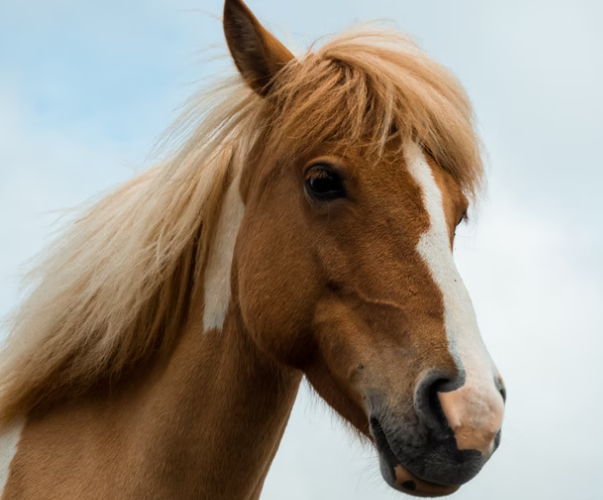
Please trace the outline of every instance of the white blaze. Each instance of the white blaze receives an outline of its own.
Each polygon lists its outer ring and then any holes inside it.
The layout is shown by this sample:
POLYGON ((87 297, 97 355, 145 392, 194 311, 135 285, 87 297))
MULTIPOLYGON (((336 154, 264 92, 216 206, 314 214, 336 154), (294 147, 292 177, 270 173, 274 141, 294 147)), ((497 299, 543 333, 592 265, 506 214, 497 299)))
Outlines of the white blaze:
POLYGON ((0 497, 1 497, 9 476, 10 465, 17 451, 17 446, 21 436, 21 433, 25 423, 25 418, 21 417, 16 419, 9 425, 0 431, 0 497))
POLYGON ((410 173, 421 188, 425 207, 430 217, 431 227, 421 237, 417 249, 428 268, 443 297, 445 327, 450 352, 460 371, 464 371, 465 381, 461 388, 451 392, 438 394, 449 424, 455 432, 459 449, 470 448, 479 449, 486 454, 491 451, 492 439, 500 427, 503 410, 503 399, 495 385, 494 378, 497 372, 480 336, 476 318, 470 297, 457 270, 453 259, 441 192, 421 148, 414 142, 405 148, 405 158, 410 173))
POLYGON ((230 300, 231 270, 235 242, 244 213, 244 205, 240 195, 240 172, 231 183, 224 198, 214 238, 210 246, 207 264, 204 279, 204 309, 203 322, 204 330, 215 328, 222 329, 230 300))

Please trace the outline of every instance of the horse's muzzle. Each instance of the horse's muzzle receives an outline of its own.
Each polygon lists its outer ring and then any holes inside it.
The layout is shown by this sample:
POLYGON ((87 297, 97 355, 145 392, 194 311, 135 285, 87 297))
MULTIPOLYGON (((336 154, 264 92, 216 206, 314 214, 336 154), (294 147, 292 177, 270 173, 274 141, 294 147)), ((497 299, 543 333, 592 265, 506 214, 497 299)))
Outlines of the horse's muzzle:
MULTIPOLYGON (((476 476, 490 456, 484 456, 479 450, 459 450, 451 430, 449 435, 435 434, 428 431, 419 442, 409 435, 409 429, 400 429, 383 423, 376 414, 370 417, 370 427, 380 458, 381 473, 389 485, 396 489, 415 496, 432 497, 448 495, 456 491, 461 486, 476 476)), ((495 440, 494 449, 498 446, 500 439, 500 431, 495 440)))

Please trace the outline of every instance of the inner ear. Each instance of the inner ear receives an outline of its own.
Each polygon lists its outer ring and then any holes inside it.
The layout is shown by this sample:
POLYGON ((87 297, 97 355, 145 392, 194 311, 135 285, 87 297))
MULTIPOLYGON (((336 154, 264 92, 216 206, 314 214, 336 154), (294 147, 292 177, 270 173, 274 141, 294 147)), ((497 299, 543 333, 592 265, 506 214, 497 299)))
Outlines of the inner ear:
POLYGON ((277 73, 294 58, 293 54, 275 37, 262 26, 247 6, 240 0, 226 0, 224 10, 223 22, 226 39, 230 52, 239 71, 249 86, 261 96, 265 96, 269 93, 277 73))

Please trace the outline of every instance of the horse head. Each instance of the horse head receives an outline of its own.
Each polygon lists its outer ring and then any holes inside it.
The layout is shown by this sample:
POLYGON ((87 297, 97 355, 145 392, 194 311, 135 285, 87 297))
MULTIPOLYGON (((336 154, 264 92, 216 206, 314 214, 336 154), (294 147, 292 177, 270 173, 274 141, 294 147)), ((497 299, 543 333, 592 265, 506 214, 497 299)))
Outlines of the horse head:
POLYGON ((260 350, 282 363, 301 370, 322 398, 377 446, 383 478, 398 490, 419 495, 448 494, 475 476, 499 444, 505 395, 503 383, 481 339, 471 301, 453 260, 454 228, 465 219, 479 165, 458 165, 476 159, 470 154, 450 161, 446 149, 467 149, 465 129, 450 117, 458 90, 440 89, 443 119, 423 120, 419 78, 396 67, 396 59, 386 46, 378 58, 367 52, 335 46, 329 52, 299 60, 259 23, 247 7, 239 0, 227 0, 223 25, 232 57, 245 81, 265 103, 274 120, 262 133, 246 161, 239 188, 244 208, 233 256, 233 287, 246 329, 260 350), (397 87, 395 77, 418 80, 397 87), (416 94, 396 94, 410 87, 416 94))

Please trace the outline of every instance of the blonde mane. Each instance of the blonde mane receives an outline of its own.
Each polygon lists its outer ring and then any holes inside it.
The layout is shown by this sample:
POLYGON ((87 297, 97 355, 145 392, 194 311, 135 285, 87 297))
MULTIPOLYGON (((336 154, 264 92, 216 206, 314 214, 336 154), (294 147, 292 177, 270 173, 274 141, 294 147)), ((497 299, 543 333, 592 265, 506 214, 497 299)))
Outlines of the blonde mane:
POLYGON ((467 97, 455 78, 443 67, 434 62, 403 35, 380 28, 372 31, 365 29, 347 32, 289 64, 281 71, 268 98, 259 98, 238 79, 218 84, 215 89, 192 99, 175 127, 174 137, 184 137, 169 159, 149 169, 88 208, 43 254, 27 280, 29 294, 9 322, 9 333, 0 362, 0 421, 6 421, 67 394, 82 393, 101 380, 116 382, 129 368, 173 347, 187 315, 192 290, 203 283, 201 272, 205 263, 214 224, 229 177, 242 170, 244 160, 261 135, 266 141, 263 149, 284 160, 326 141, 373 147, 379 155, 392 138, 417 140, 459 183, 469 197, 477 192, 482 174, 479 143, 474 132, 472 112, 467 97))

